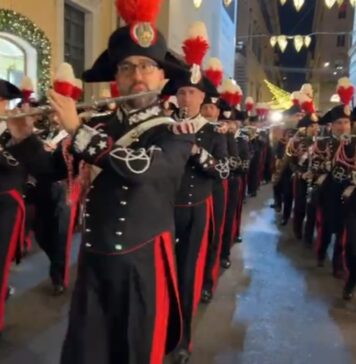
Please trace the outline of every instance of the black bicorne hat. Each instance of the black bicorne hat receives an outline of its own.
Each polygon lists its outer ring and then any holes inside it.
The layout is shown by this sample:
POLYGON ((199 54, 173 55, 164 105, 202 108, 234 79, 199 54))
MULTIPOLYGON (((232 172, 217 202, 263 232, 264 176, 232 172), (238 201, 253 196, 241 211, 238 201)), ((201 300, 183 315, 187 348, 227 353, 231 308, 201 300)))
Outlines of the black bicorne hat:
POLYGON ((249 122, 251 123, 255 123, 259 121, 259 119, 258 115, 253 115, 255 116, 250 116, 249 118, 249 122))
POLYGON ((0 97, 1 99, 10 100, 20 98, 24 97, 23 96, 21 90, 17 87, 11 83, 6 80, 2 79, 0 79, 0 97))
POLYGON ((330 113, 329 117, 330 119, 329 123, 330 122, 332 123, 342 118, 347 118, 351 120, 351 111, 349 107, 344 105, 337 105, 329 111, 330 113))
POLYGON ((289 116, 297 114, 301 112, 302 112, 301 106, 299 105, 293 105, 293 106, 283 112, 283 113, 285 116, 289 116))
POLYGON ((298 121, 297 128, 304 128, 309 127, 314 124, 318 124, 318 119, 317 119, 310 114, 308 114, 303 117, 303 118, 298 121))
POLYGON ((83 73, 83 80, 87 82, 107 82, 115 80, 117 65, 130 56, 140 56, 149 58, 156 62, 165 72, 166 78, 180 77, 184 72, 177 65, 172 63, 166 58, 168 49, 166 41, 161 32, 156 29, 153 23, 159 9, 160 0, 117 0, 117 6, 120 14, 128 25, 117 29, 110 36, 107 49, 100 55, 91 68, 83 73), (146 9, 145 13, 142 11, 146 9))

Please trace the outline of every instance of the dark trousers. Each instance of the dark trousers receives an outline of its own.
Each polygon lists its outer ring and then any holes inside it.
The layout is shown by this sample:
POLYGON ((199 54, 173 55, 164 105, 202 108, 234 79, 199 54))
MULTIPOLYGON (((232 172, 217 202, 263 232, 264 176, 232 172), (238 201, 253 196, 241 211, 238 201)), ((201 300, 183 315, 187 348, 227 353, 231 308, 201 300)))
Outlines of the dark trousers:
POLYGON ((300 177, 295 176, 294 179, 294 200, 293 223, 293 227, 294 233, 297 238, 301 238, 303 230, 303 225, 306 213, 307 188, 308 185, 306 181, 300 177))
POLYGON ((211 205, 208 200, 193 206, 185 207, 176 207, 175 212, 176 238, 177 238, 176 251, 178 278, 178 283, 181 299, 183 318, 183 335, 181 347, 190 351, 191 343, 191 339, 192 321, 200 300, 203 282, 208 241, 209 216, 211 205))
MULTIPOLYGON (((342 260, 342 256, 343 246, 342 246, 344 230, 344 225, 342 222, 334 231, 333 224, 334 223, 330 218, 330 211, 324 211, 320 207, 317 212, 318 230, 318 240, 317 249, 318 261, 322 262, 324 261, 334 233, 336 237, 332 260, 333 270, 334 273, 338 273, 343 269, 342 260)), ((339 208, 338 212, 335 211, 335 213, 342 213, 339 208)))
POLYGON ((282 179, 282 203, 283 207, 282 214, 284 220, 288 221, 291 215, 293 203, 293 184, 292 175, 291 171, 287 170, 283 176, 282 179))
POLYGON ((238 199, 239 185, 241 182, 238 177, 234 176, 229 179, 228 190, 228 197, 226 210, 225 223, 223 235, 222 244, 221 259, 226 259, 230 257, 230 253, 231 247, 233 243, 234 237, 234 228, 236 221, 236 213, 238 205, 238 199))
MULTIPOLYGON (((67 205, 65 187, 61 184, 56 183, 51 186, 45 195, 39 195, 36 204, 36 216, 33 227, 36 240, 41 248, 49 258, 50 264, 49 275, 54 285, 64 284, 64 278, 66 266, 66 259, 69 259, 66 253, 67 243, 67 236, 69 227, 70 213, 70 207, 67 205), (49 198, 42 198, 45 196, 49 198)), ((40 191, 44 191, 42 188, 40 191)))
POLYGON ((250 162, 250 166, 248 174, 248 195, 252 195, 256 194, 259 187, 260 179, 261 166, 260 165, 260 153, 255 153, 250 162))
POLYGON ((174 264, 172 240, 164 242, 159 237, 149 242, 139 249, 127 254, 110 256, 94 254, 83 251, 79 262, 78 276, 72 299, 69 321, 69 325, 62 351, 61 364, 68 364, 123 364, 162 363, 166 347, 167 332, 170 332, 175 339, 174 347, 177 343, 180 333, 180 321, 177 307, 178 295, 171 295, 173 285, 169 282, 176 279, 171 270, 174 264), (171 323, 175 323, 177 331, 173 336, 171 323))
POLYGON ((304 241, 306 245, 311 247, 313 244, 314 238, 314 234, 316 223, 316 208, 315 204, 311 201, 308 201, 306 207, 306 219, 304 227, 304 241))
POLYGON ((345 262, 348 273, 348 277, 346 283, 346 289, 353 290, 356 286, 356 191, 354 191, 353 194, 345 204, 345 223, 344 246, 345 262))
POLYGON ((203 287, 207 290, 212 290, 216 285, 219 272, 220 260, 220 256, 222 244, 222 236, 225 218, 227 196, 227 187, 225 191, 224 184, 228 181, 218 181, 214 183, 213 190, 213 223, 211 226, 209 234, 209 244, 207 253, 203 287))
POLYGON ((8 290, 8 281, 11 264, 15 257, 18 246, 23 243, 24 233, 24 213, 25 211, 23 203, 19 203, 21 196, 15 191, 11 191, 17 196, 15 197, 9 193, 0 193, 0 333, 4 327, 5 302, 8 290))

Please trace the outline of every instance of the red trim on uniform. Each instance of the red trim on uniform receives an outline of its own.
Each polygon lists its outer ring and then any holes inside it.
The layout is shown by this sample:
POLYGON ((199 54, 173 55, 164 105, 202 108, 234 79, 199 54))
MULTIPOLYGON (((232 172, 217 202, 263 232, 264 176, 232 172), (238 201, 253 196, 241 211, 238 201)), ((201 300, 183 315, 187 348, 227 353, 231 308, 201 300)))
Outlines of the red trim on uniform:
POLYGON ((346 282, 348 279, 350 274, 346 260, 346 249, 347 245, 348 237, 347 229, 345 228, 343 232, 341 240, 342 250, 342 259, 345 275, 346 282))
POLYGON ((112 138, 108 136, 107 142, 108 144, 107 148, 100 154, 95 159, 93 164, 96 165, 100 160, 102 158, 106 155, 112 151, 113 146, 113 142, 112 138))
POLYGON ((216 257, 215 256, 215 261, 213 266, 212 273, 213 287, 213 291, 217 290, 216 289, 217 284, 220 270, 220 258, 222 247, 222 242, 224 227, 225 226, 226 208, 227 204, 228 180, 223 180, 222 183, 224 191, 224 205, 222 222, 219 233, 219 239, 216 257))
POLYGON ((159 236, 154 240, 154 256, 156 301, 156 309, 153 336, 152 349, 150 359, 150 364, 154 364, 163 363, 165 352, 169 314, 169 293, 167 272, 165 266, 165 258, 164 253, 165 245, 164 238, 159 236))
POLYGON ((77 213, 79 200, 81 193, 81 187, 79 182, 75 181, 72 186, 71 195, 69 199, 71 204, 69 207, 70 209, 70 218, 67 233, 65 253, 65 259, 64 282, 64 287, 68 288, 70 277, 70 261, 75 224, 77 213))
POLYGON ((34 232, 30 231, 27 236, 26 236, 24 240, 24 244, 27 250, 27 252, 31 251, 32 249, 32 239, 33 233, 34 232))
POLYGON ((196 312, 200 301, 203 284, 204 275, 206 259, 208 245, 209 235, 209 230, 210 220, 212 215, 213 205, 213 200, 211 195, 206 201, 206 216, 204 232, 200 246, 199 254, 196 263, 195 275, 194 280, 194 286, 193 309, 193 318, 196 312))
POLYGON ((322 236, 323 232, 322 226, 323 218, 322 210, 319 206, 316 210, 316 222, 317 236, 315 250, 318 255, 321 247, 322 236))
POLYGON ((21 195, 15 190, 11 190, 4 193, 11 196, 18 204, 16 215, 12 231, 5 262, 3 274, 3 279, 1 283, 0 300, 0 333, 4 327, 4 322, 5 304, 8 287, 8 282, 10 267, 11 263, 15 256, 16 252, 17 244, 20 243, 23 247, 24 234, 25 208, 23 200, 21 195))

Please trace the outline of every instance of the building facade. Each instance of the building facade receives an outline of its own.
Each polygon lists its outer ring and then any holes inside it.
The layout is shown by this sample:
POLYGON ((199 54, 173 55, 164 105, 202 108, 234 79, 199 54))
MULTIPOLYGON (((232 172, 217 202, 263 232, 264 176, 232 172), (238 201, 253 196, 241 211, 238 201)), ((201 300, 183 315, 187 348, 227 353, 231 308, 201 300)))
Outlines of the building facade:
POLYGON ((263 80, 267 80, 277 85, 280 85, 281 77, 277 67, 274 66, 278 65, 278 54, 270 45, 269 40, 269 36, 263 37, 252 37, 257 34, 271 35, 274 34, 280 34, 280 28, 278 12, 278 2, 266 0, 239 0, 237 14, 237 36, 235 64, 235 78, 242 88, 244 92, 245 96, 252 96, 257 101, 263 102, 270 101, 272 96, 263 80))
POLYGON ((93 61, 106 46, 109 35, 117 25, 117 18, 113 1, 101 0, 17 0, 1 0, 0 12, 1 16, 0 27, 0 76, 18 84, 25 73, 33 79, 35 88, 43 86, 44 81, 48 82, 59 64, 65 60, 72 64, 77 77, 81 77, 81 73, 86 67, 90 67, 93 61), (31 29, 30 35, 25 29, 31 29))
MULTIPOLYGON (((69 62, 73 66, 76 76, 80 77, 84 69, 90 67, 98 55, 106 48, 108 39, 112 32, 119 24, 114 0, 1 0, 0 4, 0 77, 8 79, 18 85, 25 73, 33 79, 36 90, 39 94, 43 94, 50 85, 50 81, 58 65, 64 61, 69 62)), ((208 56, 221 58, 224 66, 226 77, 232 77, 234 73, 234 53, 236 41, 236 14, 237 0, 164 0, 157 25, 167 39, 169 48, 177 53, 182 54, 181 46, 190 25, 197 20, 204 21, 207 27, 211 45, 208 56)), ((96 86, 86 85, 86 94, 89 98, 98 91, 96 86)))
MULTIPOLYGON (((350 59, 349 52, 352 42, 352 38, 351 34, 354 22, 354 10, 346 0, 340 7, 336 5, 329 9, 325 6, 324 2, 317 2, 316 5, 313 26, 313 32, 324 33, 333 33, 335 34, 318 35, 313 38, 314 47, 311 50, 308 57, 308 65, 309 73, 306 78, 313 86, 315 103, 317 108, 322 111, 326 111, 335 104, 330 100, 335 93, 338 79, 344 76, 348 76, 350 69, 350 59)), ((353 79, 356 81, 356 74, 353 79)))
POLYGON ((164 0, 163 7, 158 22, 158 26, 167 39, 169 48, 178 54, 182 54, 181 46, 190 25, 195 21, 203 21, 206 25, 210 42, 210 49, 207 58, 212 57, 218 57, 222 62, 224 67, 225 77, 234 77, 234 52, 236 41, 236 12, 238 0, 164 0))

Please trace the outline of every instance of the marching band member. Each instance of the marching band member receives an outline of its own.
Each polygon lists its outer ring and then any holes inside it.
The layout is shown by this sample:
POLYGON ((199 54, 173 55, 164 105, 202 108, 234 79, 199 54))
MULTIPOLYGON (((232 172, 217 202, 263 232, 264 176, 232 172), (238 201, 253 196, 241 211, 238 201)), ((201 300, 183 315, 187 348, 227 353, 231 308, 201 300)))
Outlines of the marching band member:
MULTIPOLYGON (((20 158, 31 149, 32 161, 26 161, 33 174, 49 174, 60 180, 68 174, 73 176, 85 163, 91 173, 88 192, 86 198, 84 228, 77 282, 73 296, 68 329, 60 361, 64 364, 118 363, 162 363, 166 348, 171 351, 177 344, 181 335, 181 323, 172 240, 174 225, 174 200, 186 162, 191 153, 193 144, 190 136, 177 136, 172 133, 173 120, 163 116, 157 95, 151 93, 135 97, 119 107, 117 111, 108 116, 95 118, 87 124, 81 124, 73 99, 50 90, 49 99, 61 125, 71 136, 67 149, 57 149, 52 153, 45 152, 39 141, 32 134, 31 119, 10 120, 13 135, 18 132, 18 142, 10 148, 20 158)), ((107 50, 99 57, 98 66, 83 75, 85 80, 116 81, 122 96, 151 91, 159 92, 164 79, 184 76, 186 71, 166 61, 167 45, 162 35, 153 24, 159 10, 159 2, 147 0, 118 0, 117 7, 127 25, 114 31, 109 40, 107 50)))

